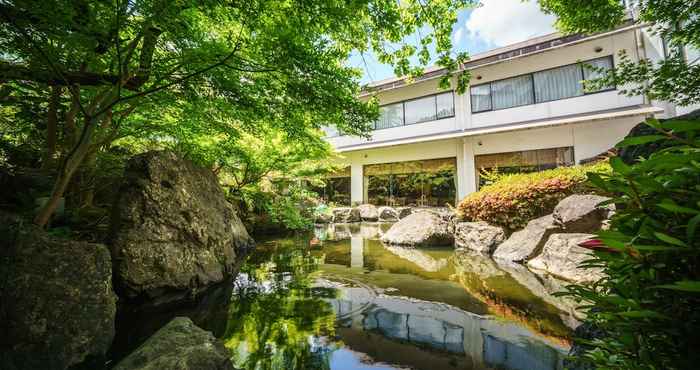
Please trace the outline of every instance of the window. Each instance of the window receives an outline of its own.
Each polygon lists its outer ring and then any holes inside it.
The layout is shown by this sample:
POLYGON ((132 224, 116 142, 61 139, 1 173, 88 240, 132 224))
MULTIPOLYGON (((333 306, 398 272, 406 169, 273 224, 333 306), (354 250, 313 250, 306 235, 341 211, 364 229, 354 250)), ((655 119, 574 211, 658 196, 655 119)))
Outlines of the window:
POLYGON ((448 92, 450 93, 445 93, 437 95, 436 94, 437 117, 438 119, 450 117, 453 117, 455 113, 454 106, 454 98, 452 92, 448 92))
MULTIPOLYGON (((583 73, 585 80, 592 80, 600 78, 605 76, 607 72, 613 68, 613 62, 611 57, 604 57, 585 62, 584 64, 583 73)), ((589 93, 607 90, 613 88, 613 86, 607 86, 599 89, 591 90, 587 88, 586 92, 589 93)))
POLYGON ((537 103, 550 101, 584 95, 582 81, 582 68, 578 65, 571 65, 534 73, 535 94, 537 103))
POLYGON ((613 62, 612 55, 579 63, 573 64, 496 81, 471 87, 470 91, 472 113, 503 109, 525 105, 545 102, 613 89, 614 86, 604 87, 600 89, 584 91, 583 81, 596 79, 605 75, 606 71, 613 69, 613 62))
POLYGON ((431 97, 422 98, 405 102, 405 124, 411 124, 435 120, 436 118, 436 96, 429 96, 431 97))
POLYGON ((472 112, 479 112, 491 110, 491 88, 490 84, 485 84, 483 85, 475 86, 471 87, 471 104, 472 112))
POLYGON ((389 128, 446 118, 453 117, 455 113, 454 104, 453 91, 448 92, 392 104, 380 107, 380 117, 373 128, 378 129, 389 128))
POLYGON ((404 115, 404 108, 402 103, 398 103, 389 105, 380 108, 380 116, 379 120, 375 124, 375 129, 389 128, 403 125, 404 115))
POLYGON ((502 109, 524 105, 533 103, 532 75, 525 75, 491 83, 491 87, 492 105, 493 109, 502 109))

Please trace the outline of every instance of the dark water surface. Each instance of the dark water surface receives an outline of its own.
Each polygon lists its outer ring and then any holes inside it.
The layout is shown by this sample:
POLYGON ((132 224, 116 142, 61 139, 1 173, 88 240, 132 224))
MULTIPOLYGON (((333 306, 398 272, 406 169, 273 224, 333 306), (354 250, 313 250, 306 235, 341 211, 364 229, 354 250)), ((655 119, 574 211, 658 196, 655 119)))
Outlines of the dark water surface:
MULTIPOLYGON (((496 262, 487 257, 456 251, 451 248, 407 248, 384 245, 376 239, 391 225, 363 224, 323 226, 307 237, 282 238, 259 241, 257 249, 248 258, 236 280, 200 303, 196 309, 178 314, 190 316, 198 324, 222 339, 231 352, 235 367, 245 369, 477 369, 546 370, 562 369, 563 358, 568 350, 571 329, 577 322, 571 313, 573 304, 550 294, 561 289, 563 283, 547 276, 534 274, 521 265, 496 262)), ((163 320, 142 320, 158 327, 163 320)))

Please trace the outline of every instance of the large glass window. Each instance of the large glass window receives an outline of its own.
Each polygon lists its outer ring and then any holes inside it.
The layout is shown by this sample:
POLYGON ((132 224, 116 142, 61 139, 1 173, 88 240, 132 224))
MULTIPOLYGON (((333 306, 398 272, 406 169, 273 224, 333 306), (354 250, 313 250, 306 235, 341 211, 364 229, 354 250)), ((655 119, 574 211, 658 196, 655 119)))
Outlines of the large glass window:
POLYGON ((471 104, 472 112, 479 112, 491 110, 491 88, 490 84, 480 85, 471 87, 471 104))
POLYGON ((454 101, 453 92, 448 92, 450 93, 445 93, 437 95, 436 94, 437 117, 438 119, 443 118, 450 117, 454 116, 455 112, 454 107, 454 101))
POLYGON ((536 103, 544 102, 583 95, 582 74, 582 68, 578 65, 571 65, 533 73, 535 88, 536 103))
MULTIPOLYGON (((612 63, 612 57, 604 57, 585 62, 583 70, 583 75, 585 80, 592 80, 600 78, 605 76, 607 72, 613 68, 612 63)), ((593 90, 589 89, 586 92, 590 93, 605 90, 612 88, 612 86, 605 86, 598 89, 593 90)))
POLYGON ((431 97, 422 98, 405 102, 405 124, 411 124, 435 120, 436 118, 436 100, 435 96, 429 96, 431 97))
POLYGON ((430 121, 444 118, 453 117, 455 113, 453 94, 451 90, 450 92, 433 95, 417 99, 392 104, 380 107, 380 117, 375 124, 375 129, 379 129, 388 128, 430 121))
POLYGON ((402 103, 397 103, 395 104, 388 105, 380 108, 380 117, 375 126, 376 129, 395 127, 403 125, 404 115, 404 108, 402 103))
POLYGON ((492 83, 491 86, 492 103, 493 109, 502 109, 524 105, 533 103, 532 75, 525 75, 498 81, 492 83))
POLYGON ((605 87, 595 90, 584 91, 583 80, 591 80, 599 78, 613 68, 613 61, 611 56, 607 56, 580 63, 578 63, 488 83, 471 87, 471 105, 472 113, 508 108, 584 95, 586 93, 593 93, 614 88, 614 86, 605 87))

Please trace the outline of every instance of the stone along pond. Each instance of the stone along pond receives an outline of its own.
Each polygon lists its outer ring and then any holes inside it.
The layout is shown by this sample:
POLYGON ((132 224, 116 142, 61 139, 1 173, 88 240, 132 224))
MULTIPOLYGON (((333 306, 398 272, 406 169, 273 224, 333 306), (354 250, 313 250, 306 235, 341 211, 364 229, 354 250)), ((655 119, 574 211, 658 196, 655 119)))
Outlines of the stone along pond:
MULTIPOLYGON (((249 369, 479 369, 546 370, 561 369, 569 346, 570 328, 577 324, 573 310, 574 304, 551 294, 566 285, 545 275, 536 275, 520 265, 495 261, 489 257, 447 248, 407 248, 382 244, 378 239, 392 224, 357 223, 318 226, 312 235, 260 240, 257 248, 247 259, 235 280, 207 294, 197 307, 170 314, 190 317, 196 323, 222 339, 229 350, 236 368, 249 369)), ((122 320, 124 327, 136 328, 116 339, 129 348, 170 319, 151 316, 122 320)))

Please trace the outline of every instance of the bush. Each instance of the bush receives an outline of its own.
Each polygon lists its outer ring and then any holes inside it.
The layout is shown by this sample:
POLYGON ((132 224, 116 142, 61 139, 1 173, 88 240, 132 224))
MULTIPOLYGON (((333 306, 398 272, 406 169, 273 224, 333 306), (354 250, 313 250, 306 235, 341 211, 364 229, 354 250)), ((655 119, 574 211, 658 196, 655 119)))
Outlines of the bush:
POLYGON ((589 174, 590 181, 604 191, 613 194, 617 209, 609 230, 598 232, 599 242, 607 246, 609 250, 598 250, 593 259, 581 267, 603 267, 607 277, 589 286, 570 286, 568 294, 585 303, 588 310, 587 324, 604 333, 600 338, 580 343, 588 350, 580 359, 599 369, 698 369, 700 333, 700 203, 700 121, 669 120, 661 124, 653 119, 646 122, 657 131, 655 135, 629 137, 617 146, 622 147, 651 143, 659 150, 628 166, 619 156, 609 159, 613 171, 608 174, 589 174))
POLYGON ((592 164, 558 168, 539 172, 516 174, 496 175, 493 183, 466 197, 458 204, 457 212, 461 218, 470 221, 485 221, 494 225, 498 225, 510 230, 515 230, 524 227, 528 221, 552 212, 557 203, 567 196, 576 193, 585 193, 592 192, 593 188, 586 183, 586 172, 606 172, 610 169, 606 160, 592 164))

